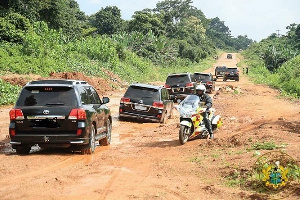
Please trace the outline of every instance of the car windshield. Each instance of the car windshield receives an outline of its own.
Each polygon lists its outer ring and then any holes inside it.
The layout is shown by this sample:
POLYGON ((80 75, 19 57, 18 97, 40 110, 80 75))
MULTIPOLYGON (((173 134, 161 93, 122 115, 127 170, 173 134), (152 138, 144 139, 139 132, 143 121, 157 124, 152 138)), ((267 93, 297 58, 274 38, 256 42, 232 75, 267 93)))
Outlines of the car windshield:
POLYGON ((178 83, 189 83, 190 81, 189 77, 187 77, 189 76, 185 74, 183 75, 178 75, 168 76, 166 82, 169 85, 174 85, 178 83))
POLYGON ((127 90, 124 96, 125 97, 129 98, 134 101, 134 100, 138 102, 139 100, 143 100, 144 103, 151 102, 149 103, 156 101, 160 101, 159 94, 159 93, 158 89, 152 88, 143 87, 135 86, 130 86, 127 90))
POLYGON ((77 106, 77 102, 75 93, 73 88, 69 87, 25 87, 21 92, 20 97, 15 105, 20 106, 44 106, 46 105, 77 106))
POLYGON ((200 81, 209 81, 210 80, 210 76, 207 74, 194 74, 194 76, 195 80, 200 81))

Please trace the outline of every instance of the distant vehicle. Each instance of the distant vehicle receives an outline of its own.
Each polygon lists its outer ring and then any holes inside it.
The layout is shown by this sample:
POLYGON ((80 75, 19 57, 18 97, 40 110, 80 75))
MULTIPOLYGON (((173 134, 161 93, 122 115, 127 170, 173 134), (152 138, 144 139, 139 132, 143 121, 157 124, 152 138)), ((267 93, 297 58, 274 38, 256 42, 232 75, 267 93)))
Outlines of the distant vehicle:
POLYGON ((224 74, 223 81, 227 81, 228 79, 232 80, 239 81, 239 72, 238 68, 227 68, 226 72, 224 74))
POLYGON ((226 73, 227 67, 225 66, 217 66, 215 69, 215 74, 216 78, 222 77, 223 78, 225 71, 226 73))
POLYGON ((72 148, 72 150, 78 150, 85 154, 92 154, 96 147, 95 141, 99 140, 99 144, 104 145, 109 145, 111 140, 112 120, 110 110, 105 104, 109 102, 109 98, 104 96, 101 101, 95 89, 85 81, 71 80, 39 80, 27 83, 23 88, 13 109, 9 111, 10 119, 9 132, 11 140, 11 144, 18 154, 28 154, 32 146, 37 144, 42 148, 72 148))
POLYGON ((167 77, 165 85, 165 88, 167 88, 169 94, 174 101, 180 101, 184 99, 187 95, 192 94, 194 93, 194 89, 196 84, 194 81, 193 75, 190 73, 180 73, 176 74, 172 74, 167 77))
POLYGON ((232 54, 227 54, 227 59, 232 59, 232 54))
POLYGON ((121 99, 119 109, 119 117, 121 120, 125 118, 134 118, 141 119, 163 123, 166 123, 167 119, 172 117, 173 104, 175 103, 170 98, 167 89, 162 86, 157 86, 146 84, 136 83, 130 85, 124 95, 121 99))
POLYGON ((201 84, 205 85, 206 89, 207 92, 210 93, 215 90, 215 79, 214 79, 212 74, 210 73, 205 73, 195 72, 193 76, 194 76, 195 81, 199 84, 201 83, 201 84))

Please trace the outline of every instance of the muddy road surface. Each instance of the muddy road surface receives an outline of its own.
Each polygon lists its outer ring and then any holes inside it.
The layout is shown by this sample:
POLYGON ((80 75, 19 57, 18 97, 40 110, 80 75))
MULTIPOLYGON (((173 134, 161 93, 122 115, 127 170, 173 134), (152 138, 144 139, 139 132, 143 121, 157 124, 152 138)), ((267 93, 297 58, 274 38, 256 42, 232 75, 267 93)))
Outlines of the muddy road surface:
MULTIPOLYGON (((265 142, 273 142, 279 148, 275 151, 283 151, 299 162, 300 158, 300 103, 288 100, 279 97, 279 92, 263 85, 254 85, 240 69, 240 82, 230 81, 223 82, 220 78, 216 81, 217 90, 213 94, 213 106, 222 117, 224 124, 215 135, 215 139, 198 139, 188 142, 184 145, 180 145, 178 138, 179 126, 179 115, 174 109, 174 116, 165 124, 118 120, 118 109, 120 98, 124 93, 124 89, 107 94, 111 100, 109 104, 113 117, 112 141, 110 146, 105 147, 97 146, 95 153, 91 155, 82 155, 62 149, 56 150, 43 150, 36 147, 32 149, 30 154, 25 156, 17 155, 10 147, 8 135, 9 115, 10 106, 0 107, 0 199, 106 199, 232 199, 267 199, 273 195, 269 193, 261 193, 243 182, 243 176, 249 172, 260 154, 275 150, 253 150, 253 145, 265 142)), ((238 54, 233 54, 233 59, 227 59, 225 53, 216 61, 215 65, 235 66, 239 60, 238 54)), ((300 199, 300 190, 295 191, 289 195, 288 199, 300 199)), ((298 187, 293 183, 291 187, 298 187)), ((209 71, 213 72, 213 66, 209 71)))

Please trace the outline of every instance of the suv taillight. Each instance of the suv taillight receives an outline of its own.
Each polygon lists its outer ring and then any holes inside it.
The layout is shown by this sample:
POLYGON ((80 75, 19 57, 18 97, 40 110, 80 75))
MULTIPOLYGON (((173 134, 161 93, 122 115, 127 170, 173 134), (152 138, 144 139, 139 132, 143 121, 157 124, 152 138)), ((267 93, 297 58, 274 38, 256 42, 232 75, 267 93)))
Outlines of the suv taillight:
POLYGON ((122 99, 121 97, 121 103, 126 103, 130 102, 130 98, 127 98, 123 97, 122 99))
POLYGON ((171 88, 171 86, 166 84, 163 86, 166 88, 171 88))
POLYGON ((159 108, 163 108, 164 104, 163 106, 163 102, 155 102, 154 101, 153 106, 159 108))
POLYGON ((72 109, 69 116, 69 119, 73 119, 84 120, 86 119, 86 113, 84 109, 78 108, 80 109, 72 109))
POLYGON ((205 84, 211 85, 212 84, 214 83, 210 81, 209 81, 205 84))
POLYGON ((21 109, 12 109, 12 111, 11 109, 9 113, 10 119, 11 120, 23 120, 24 118, 24 117, 23 113, 21 109))
POLYGON ((193 83, 190 83, 186 84, 186 87, 193 87, 195 85, 193 83))

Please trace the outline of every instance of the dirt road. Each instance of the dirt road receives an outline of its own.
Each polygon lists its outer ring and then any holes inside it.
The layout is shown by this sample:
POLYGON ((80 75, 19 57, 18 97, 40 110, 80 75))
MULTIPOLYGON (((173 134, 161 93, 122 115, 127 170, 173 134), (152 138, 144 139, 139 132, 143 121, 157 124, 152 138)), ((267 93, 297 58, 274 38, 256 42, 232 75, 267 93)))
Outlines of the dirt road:
MULTIPOLYGON (((247 76, 242 74, 239 82, 229 81, 223 82, 219 78, 216 84, 218 90, 213 95, 214 106, 224 121, 224 125, 215 135, 215 140, 192 140, 181 146, 178 140, 178 113, 174 112, 174 117, 165 124, 118 121, 118 105, 124 89, 107 95, 111 98, 110 106, 113 116, 112 144, 107 147, 98 146, 94 155, 82 155, 64 150, 44 150, 34 149, 28 156, 19 156, 11 149, 7 138, 9 119, 8 114, 10 107, 0 107, 0 199, 116 199, 236 199, 267 199, 271 194, 257 193, 249 187, 239 187, 242 174, 250 171, 258 155, 271 150, 251 150, 251 144, 273 141, 276 145, 284 145, 283 150, 299 162, 300 158, 300 104, 280 98, 278 92, 263 85, 255 85, 249 81, 247 76)), ((215 65, 235 66, 238 61, 237 54, 233 54, 233 59, 226 59, 226 54, 223 54, 215 65)), ((299 199, 300 195, 299 189, 295 194, 290 195, 289 199, 299 199)))

